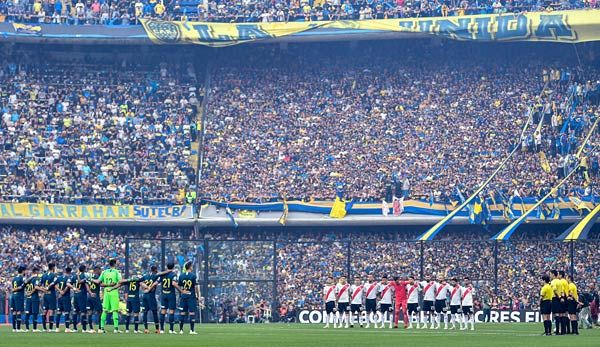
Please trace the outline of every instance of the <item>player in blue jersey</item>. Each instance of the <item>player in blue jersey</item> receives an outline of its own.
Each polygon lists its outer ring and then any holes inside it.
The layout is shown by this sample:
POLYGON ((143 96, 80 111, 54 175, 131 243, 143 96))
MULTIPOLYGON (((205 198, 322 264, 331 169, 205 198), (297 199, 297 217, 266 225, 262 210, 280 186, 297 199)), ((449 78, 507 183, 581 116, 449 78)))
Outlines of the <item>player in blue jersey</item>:
POLYGON ((170 328, 169 333, 171 334, 175 334, 174 327, 174 321, 175 317, 174 313, 176 308, 176 294, 175 289, 183 293, 189 293, 189 291, 184 291, 178 284, 177 274, 174 271, 174 263, 167 263, 167 272, 163 274, 159 277, 159 284, 161 288, 161 303, 160 326, 160 333, 163 334, 164 330, 165 316, 168 311, 170 328))
POLYGON ((158 270, 156 265, 151 265, 151 272, 143 277, 143 282, 145 286, 143 290, 142 303, 142 315, 144 326, 144 333, 149 333, 148 326, 148 313, 152 311, 155 327, 155 332, 160 333, 159 324, 158 307, 156 297, 156 289, 159 283, 158 281, 159 277, 158 270))
POLYGON ((47 293, 47 290, 44 286, 43 288, 38 268, 33 268, 30 275, 25 281, 25 324, 26 330, 24 331, 29 331, 29 325, 30 327, 29 319, 32 318, 33 328, 32 332, 40 332, 37 328, 37 322, 39 314, 40 304, 40 293, 47 293))
MULTIPOLYGON (((64 315, 65 332, 68 333, 74 331, 70 329, 72 308, 71 292, 74 291, 72 270, 70 267, 66 267, 63 274, 57 277, 56 276, 54 287, 57 292, 57 308, 55 318, 56 332, 59 331, 61 316, 64 315)), ((76 327, 76 321, 72 326, 76 327)))
POLYGON ((74 329, 77 330, 77 320, 81 321, 82 328, 82 332, 87 332, 87 321, 88 323, 87 310, 88 288, 86 269, 86 265, 80 265, 78 269, 78 273, 74 276, 73 281, 73 285, 75 289, 75 292, 73 300, 74 306, 74 329))
POLYGON ((53 329, 54 319, 54 314, 56 310, 57 306, 57 302, 56 291, 54 287, 56 276, 55 269, 56 265, 53 263, 49 263, 47 268, 47 272, 41 276, 41 284, 46 290, 43 296, 42 300, 42 306, 43 312, 42 323, 43 331, 47 331, 48 327, 51 331, 53 329))
POLYGON ((95 332, 93 325, 94 317, 96 317, 96 322, 100 323, 100 320, 102 312, 102 304, 100 296, 100 285, 95 281, 98 281, 101 273, 101 268, 97 265, 93 270, 93 275, 88 280, 87 286, 88 292, 87 303, 87 307, 86 307, 89 319, 88 320, 89 328, 88 332, 93 333, 95 332))
POLYGON ((186 319, 189 315, 190 333, 192 336, 197 334, 194 329, 195 325, 196 309, 198 305, 198 300, 200 297, 199 287, 197 283, 197 277, 193 269, 192 262, 189 261, 184 264, 184 272, 178 277, 178 286, 182 289, 179 302, 180 326, 180 334, 183 334, 183 328, 186 319))
POLYGON ((24 310, 25 292, 25 284, 24 271, 26 270, 24 266, 19 266, 17 269, 17 274, 12 281, 10 302, 10 306, 12 314, 12 326, 13 332, 20 332, 21 328, 22 314, 24 310))
POLYGON ((137 276, 126 279, 122 279, 117 286, 113 287, 116 289, 122 286, 126 285, 126 308, 127 312, 126 321, 126 328, 125 332, 129 334, 129 329, 131 321, 131 318, 133 318, 134 326, 134 333, 136 334, 140 333, 139 328, 139 317, 141 305, 140 294, 140 288, 145 288, 142 276, 137 276))

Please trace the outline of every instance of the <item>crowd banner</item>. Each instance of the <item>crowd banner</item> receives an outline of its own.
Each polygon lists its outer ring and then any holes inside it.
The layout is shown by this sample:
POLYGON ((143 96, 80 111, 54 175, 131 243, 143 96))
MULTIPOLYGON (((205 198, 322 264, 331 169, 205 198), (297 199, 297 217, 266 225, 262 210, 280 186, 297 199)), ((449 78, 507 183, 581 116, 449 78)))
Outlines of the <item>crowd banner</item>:
POLYGON ((600 40, 600 10, 574 10, 572 11, 554 11, 519 13, 471 15, 465 16, 409 18, 362 20, 292 22, 242 23, 222 23, 179 21, 166 21, 151 19, 142 19, 141 21, 149 39, 156 44, 200 44, 216 47, 227 46, 247 42, 272 39, 298 34, 309 35, 314 29, 330 29, 332 33, 387 32, 399 32, 411 34, 435 35, 451 39, 467 41, 538 41, 572 43, 600 40))
MULTIPOLYGON (((277 202, 256 203, 239 201, 225 201, 203 200, 202 204, 206 206, 211 205, 221 208, 230 208, 236 218, 256 218, 256 214, 251 214, 250 211, 263 212, 284 212, 286 207, 288 212, 297 212, 329 215, 335 201, 312 201, 308 202, 296 200, 289 200, 277 202)), ((445 204, 440 202, 431 203, 427 200, 405 200, 403 204, 404 208, 402 215, 409 214, 436 216, 447 216, 460 206, 455 207, 449 202, 445 204)), ((377 215, 383 218, 398 218, 391 213, 386 216, 382 215, 382 202, 354 202, 352 208, 348 211, 348 215, 377 215)), ((568 198, 550 198, 545 200, 548 205, 555 206, 560 212, 560 217, 573 217, 580 218, 578 211, 572 209, 572 201, 568 198)), ((486 199, 491 214, 494 219, 504 221, 504 205, 494 202, 490 199, 486 199)), ((538 199, 531 197, 523 198, 523 206, 526 210, 536 204, 538 199)), ((521 216, 523 212, 520 207, 515 204, 511 210, 516 219, 521 216)), ((464 217, 470 216, 467 209, 459 210, 455 216, 464 217)), ((590 196, 580 199, 585 203, 600 199, 597 195, 594 199, 590 196)), ((528 217, 534 219, 535 215, 528 217)))
MULTIPOLYGON (((529 310, 514 311, 506 310, 491 310, 488 316, 481 310, 475 312, 474 317, 476 323, 483 323, 488 321, 494 323, 538 323, 542 322, 539 311, 529 310)), ((325 311, 315 310, 302 310, 297 313, 297 322, 304 324, 324 324, 325 322, 324 318, 326 315, 325 311)))
POLYGON ((81 205, 59 204, 25 203, 0 203, 0 220, 5 219, 50 219, 73 220, 173 220, 194 219, 194 205, 153 206, 137 205, 81 205))

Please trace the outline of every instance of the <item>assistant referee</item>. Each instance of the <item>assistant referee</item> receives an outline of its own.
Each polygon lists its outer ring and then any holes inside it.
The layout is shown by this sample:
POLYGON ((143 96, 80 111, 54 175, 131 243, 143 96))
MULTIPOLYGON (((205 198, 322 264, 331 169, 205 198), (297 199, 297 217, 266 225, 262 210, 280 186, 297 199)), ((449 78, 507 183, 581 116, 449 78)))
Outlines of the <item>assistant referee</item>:
POLYGON ((542 316, 544 328, 544 335, 548 336, 552 335, 552 323, 551 319, 552 307, 552 301, 554 297, 554 292, 550 284, 550 277, 547 275, 543 275, 542 278, 543 283, 540 294, 540 312, 542 316))

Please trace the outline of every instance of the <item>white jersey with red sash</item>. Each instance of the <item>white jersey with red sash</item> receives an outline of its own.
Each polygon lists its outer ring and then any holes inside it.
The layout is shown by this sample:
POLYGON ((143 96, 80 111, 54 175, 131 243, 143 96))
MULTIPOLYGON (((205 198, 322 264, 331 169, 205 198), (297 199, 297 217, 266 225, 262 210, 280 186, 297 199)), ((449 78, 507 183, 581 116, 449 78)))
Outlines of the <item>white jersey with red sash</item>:
POLYGON ((445 283, 439 283, 437 287, 436 286, 435 299, 438 300, 446 300, 447 296, 447 294, 450 288, 449 284, 445 283))
POLYGON ((352 285, 351 288, 352 296, 351 300, 351 304, 356 305, 361 305, 363 300, 363 296, 365 291, 365 289, 364 285, 352 285))
POLYGON ((336 286, 334 285, 326 285, 323 292, 325 296, 325 302, 327 302, 336 301, 335 290, 336 286))
POLYGON ((350 301, 350 295, 349 291, 350 285, 348 284, 344 284, 338 283, 336 286, 336 290, 338 301, 338 302, 345 303, 349 303, 350 301))
POLYGON ((420 286, 417 282, 412 285, 408 284, 406 286, 407 294, 408 300, 407 298, 407 303, 414 304, 414 303, 418 303, 419 300, 419 296, 420 286))
POLYGON ((432 301, 432 303, 435 299, 436 288, 438 283, 434 281, 426 282, 428 281, 422 281, 420 282, 422 289, 423 287, 423 296, 424 294, 423 300, 428 301, 432 301))
POLYGON ((380 283, 378 287, 378 290, 381 296, 380 304, 392 304, 392 296, 394 289, 393 290, 393 285, 390 283, 384 284, 380 283))
POLYGON ((369 283, 365 284, 366 291, 365 295, 366 299, 376 299, 377 297, 378 292, 377 287, 378 289, 378 283, 374 282, 375 283, 369 283))
POLYGON ((473 301, 474 289, 471 287, 462 287, 462 306, 473 306, 473 301))
POLYGON ((461 285, 457 285, 452 288, 450 298, 450 305, 453 306, 457 306, 461 305, 462 294, 461 285))

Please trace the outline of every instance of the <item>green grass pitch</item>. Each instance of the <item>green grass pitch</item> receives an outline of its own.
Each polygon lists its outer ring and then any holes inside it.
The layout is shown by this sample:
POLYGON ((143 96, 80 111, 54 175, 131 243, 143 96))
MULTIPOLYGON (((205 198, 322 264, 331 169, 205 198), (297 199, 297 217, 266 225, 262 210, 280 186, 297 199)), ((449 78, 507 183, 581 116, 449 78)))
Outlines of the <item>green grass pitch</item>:
POLYGON ((29 347, 40 346, 88 347, 125 346, 170 347, 183 346, 187 347, 198 346, 225 346, 290 347, 297 346, 304 347, 313 346, 324 347, 328 346, 343 347, 358 346, 363 347, 388 346, 392 345, 461 347, 470 346, 507 346, 511 347, 522 346, 532 347, 569 346, 600 346, 600 329, 583 329, 580 336, 556 336, 548 337, 539 335, 543 328, 541 324, 517 323, 489 324, 477 324, 475 331, 418 330, 361 328, 347 329, 323 329, 322 325, 282 324, 240 324, 218 325, 214 324, 198 325, 198 335, 114 334, 110 330, 106 334, 58 333, 12 333, 9 327, 0 327, 0 346, 7 347, 25 346, 29 347))

